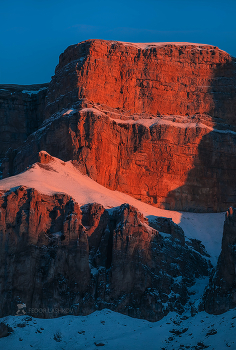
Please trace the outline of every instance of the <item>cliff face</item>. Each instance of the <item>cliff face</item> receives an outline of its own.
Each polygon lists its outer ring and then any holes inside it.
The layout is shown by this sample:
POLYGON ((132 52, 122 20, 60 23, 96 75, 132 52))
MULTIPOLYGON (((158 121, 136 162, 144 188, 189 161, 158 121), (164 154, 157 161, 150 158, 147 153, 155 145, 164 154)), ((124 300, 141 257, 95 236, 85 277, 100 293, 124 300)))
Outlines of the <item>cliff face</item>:
POLYGON ((227 311, 232 308, 236 307, 236 209, 231 207, 230 207, 226 213, 222 242, 222 248, 221 253, 219 257, 216 269, 214 270, 204 297, 205 310, 210 313, 219 314, 227 311))
POLYGON ((235 124, 236 92, 236 62, 230 55, 214 46, 188 43, 178 44, 132 44, 100 40, 89 40, 78 44, 68 47, 61 56, 48 90, 46 111, 48 117, 53 113, 74 103, 79 99, 84 98, 105 106, 126 111, 131 115, 135 113, 139 114, 162 115, 190 115, 207 113, 212 117, 222 118, 230 124, 235 124))
POLYGON ((0 164, 10 146, 12 150, 13 150, 20 146, 27 138, 30 134, 38 129, 43 120, 45 104, 45 98, 48 84, 43 84, 39 85, 22 86, 16 85, 0 85, 0 134, 1 138, 0 149, 0 164))
POLYGON ((72 159, 82 172, 104 186, 114 190, 118 190, 129 194, 143 201, 158 207, 176 210, 187 210, 203 212, 224 211, 226 205, 233 205, 236 201, 235 185, 236 155, 236 136, 235 132, 211 131, 207 125, 200 123, 198 119, 183 119, 173 122, 161 118, 146 120, 151 125, 143 124, 143 120, 132 124, 117 120, 113 120, 97 109, 91 108, 78 108, 55 116, 44 123, 42 128, 30 136, 25 144, 17 150, 13 161, 5 165, 6 176, 16 174, 22 171, 29 165, 35 163, 38 159, 38 154, 42 149, 53 155, 66 161, 72 159))
POLYGON ((209 264, 204 255, 204 251, 199 251, 188 243, 181 228, 167 218, 153 218, 151 224, 135 208, 126 204, 111 210, 105 210, 101 205, 94 203, 80 207, 67 194, 43 195, 35 190, 21 186, 11 191, 2 193, 0 200, 0 229, 1 233, 0 250, 0 317, 16 313, 18 304, 26 304, 27 313, 37 317, 53 317, 65 314, 85 315, 105 307, 131 316, 155 321, 161 318, 170 311, 183 312, 190 295, 188 288, 194 285, 196 278, 207 276, 209 272, 209 264))
MULTIPOLYGON (((22 171, 36 161, 40 151, 45 150, 54 156, 64 160, 74 160, 81 171, 108 188, 125 192, 141 200, 161 208, 207 212, 225 210, 236 203, 236 186, 234 174, 236 167, 235 149, 236 73, 236 60, 226 53, 213 46, 196 44, 135 44, 98 40, 90 40, 69 47, 60 57, 59 64, 46 92, 44 113, 39 114, 44 105, 43 96, 36 114, 40 117, 31 129, 22 131, 22 140, 14 142, 3 160, 3 177, 14 175, 22 171), (21 142, 29 133, 34 131, 24 143, 21 142), (36 132, 36 124, 45 119, 36 132)), ((8 142, 2 152, 4 153, 9 146, 8 142)))

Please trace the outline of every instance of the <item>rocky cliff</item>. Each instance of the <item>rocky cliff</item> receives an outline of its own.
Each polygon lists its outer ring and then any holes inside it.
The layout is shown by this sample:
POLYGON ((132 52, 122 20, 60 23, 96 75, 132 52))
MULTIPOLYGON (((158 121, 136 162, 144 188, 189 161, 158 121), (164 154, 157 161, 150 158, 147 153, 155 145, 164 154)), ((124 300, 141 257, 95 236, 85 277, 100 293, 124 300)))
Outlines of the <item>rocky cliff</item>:
POLYGON ((37 317, 53 317, 65 314, 84 315, 105 307, 135 317, 156 321, 172 310, 182 313, 191 295, 189 289, 197 279, 208 275, 210 266, 204 250, 200 250, 190 242, 186 242, 183 230, 169 219, 163 218, 152 218, 151 224, 133 207, 127 204, 108 210, 95 203, 89 204, 79 207, 72 198, 65 194, 44 195, 32 189, 21 186, 1 193, 0 202, 0 308, 2 316, 16 313, 18 304, 25 304, 27 313, 37 317))
POLYGON ((40 129, 29 137, 25 143, 19 148, 5 165, 5 176, 17 174, 38 160, 38 153, 43 149, 53 155, 66 161, 72 159, 82 172, 86 174, 99 183, 113 190, 118 190, 129 194, 143 201, 158 207, 175 210, 187 210, 203 212, 224 211, 226 206, 236 203, 235 183, 236 155, 236 133, 227 131, 210 129, 198 119, 175 118, 175 121, 159 118, 138 121, 130 123, 112 119, 90 104, 90 108, 75 107, 67 111, 55 115, 50 119, 46 120, 40 129))
POLYGON ((235 59, 226 53, 213 46, 207 45, 181 43, 153 44, 135 44, 98 40, 89 40, 76 45, 70 46, 61 56, 53 78, 48 87, 44 86, 37 94, 18 92, 11 95, 4 90, 5 98, 2 109, 6 126, 2 131, 4 143, 2 147, 3 167, 3 177, 17 174, 35 162, 40 151, 45 150, 54 156, 64 160, 73 160, 82 171, 101 184, 111 189, 122 191, 155 206, 170 209, 208 212, 225 210, 236 203, 235 180, 233 174, 236 168, 235 149, 236 69, 235 59), (16 128, 12 126, 8 133, 3 132, 12 123, 19 126, 20 134, 16 133, 16 128), (26 107, 22 108, 22 102, 12 102, 17 95, 26 107), (14 137, 18 137, 17 141, 12 141, 14 137), (19 108, 24 112, 18 113, 19 108))
MULTIPOLYGON (((0 165, 4 157, 9 148, 13 150, 19 147, 27 138, 30 134, 38 129, 44 119, 45 99, 48 84, 22 86, 18 85, 7 85, 0 85, 0 133, 1 137, 0 150, 0 165)), ((1 176, 1 165, 0 167, 0 178, 1 176)))
POLYGON ((82 98, 98 103, 103 106, 125 111, 130 115, 134 114, 163 115, 190 115, 207 113, 213 118, 222 118, 230 124, 235 124, 236 92, 236 61, 230 55, 214 46, 188 43, 131 44, 114 41, 89 40, 69 47, 61 55, 53 77, 48 89, 46 111, 47 117, 61 109, 70 106, 82 98))
POLYGON ((219 314, 227 311, 232 308, 236 308, 236 209, 231 207, 230 207, 226 213, 222 242, 222 248, 221 253, 218 260, 217 266, 214 270, 210 279, 209 285, 205 293, 204 300, 205 310, 210 313, 219 314))

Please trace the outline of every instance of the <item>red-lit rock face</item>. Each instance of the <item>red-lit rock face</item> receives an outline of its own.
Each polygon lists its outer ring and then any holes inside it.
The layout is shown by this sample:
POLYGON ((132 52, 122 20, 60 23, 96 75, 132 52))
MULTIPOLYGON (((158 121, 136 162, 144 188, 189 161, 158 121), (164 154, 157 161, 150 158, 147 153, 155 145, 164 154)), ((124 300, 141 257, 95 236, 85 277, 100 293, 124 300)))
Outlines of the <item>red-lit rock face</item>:
POLYGON ((82 172, 104 186, 114 190, 118 190, 129 194, 143 201, 158 207, 176 210, 188 210, 204 212, 224 211, 226 206, 233 205, 236 200, 235 166, 236 162, 236 133, 230 132, 210 131, 206 125, 193 123, 157 123, 150 127, 140 124, 131 124, 113 120, 104 114, 93 109, 83 109, 60 117, 49 122, 45 127, 34 133, 18 151, 12 163, 8 162, 8 168, 12 175, 22 171, 29 165, 38 161, 38 152, 43 149, 53 155, 66 161, 72 159, 82 172))
POLYGON ((235 62, 230 55, 214 46, 197 44, 170 44, 154 46, 144 49, 134 46, 117 42, 98 40, 89 40, 79 44, 68 47, 60 57, 60 61, 50 85, 47 97, 47 116, 58 110, 58 107, 64 107, 82 98, 114 108, 125 109, 129 114, 138 113, 157 115, 192 115, 196 113, 207 113, 214 117, 221 117, 231 123, 235 123, 236 93, 236 75, 235 62))
MULTIPOLYGON (((236 94, 236 69, 235 60, 227 53, 211 45, 183 44, 170 44, 145 47, 145 45, 138 46, 117 42, 98 40, 90 40, 67 48, 62 55, 48 90, 46 112, 47 116, 61 108, 70 106, 81 99, 95 103, 108 115, 114 118, 125 118, 134 114, 155 116, 159 115, 192 116, 198 114, 193 121, 197 123, 202 122, 211 127, 224 122, 235 126, 236 94)), ((213 134, 209 128, 186 124, 186 128, 176 125, 164 124, 148 128, 138 125, 121 124, 117 127, 97 116, 90 117, 90 112, 83 112, 75 132, 71 131, 73 147, 73 157, 90 177, 107 187, 125 192, 151 204, 170 209, 209 211, 225 210, 235 202, 236 198, 229 184, 235 183, 230 174, 235 167, 234 144, 234 134, 213 134)))
POLYGON ((3 177, 17 174, 38 160, 38 153, 43 150, 65 161, 72 160, 79 166, 80 170, 99 183, 111 189, 127 193, 143 201, 159 207, 176 210, 207 211, 223 211, 236 203, 235 181, 236 155, 235 113, 236 109, 236 69, 235 60, 231 56, 215 47, 209 45, 183 44, 154 45, 143 49, 131 44, 99 40, 90 40, 68 47, 60 57, 60 61, 48 89, 44 114, 44 123, 38 131, 30 135, 25 143, 16 150, 8 153, 3 166, 3 177), (141 120, 134 124, 130 122, 132 118, 141 120))

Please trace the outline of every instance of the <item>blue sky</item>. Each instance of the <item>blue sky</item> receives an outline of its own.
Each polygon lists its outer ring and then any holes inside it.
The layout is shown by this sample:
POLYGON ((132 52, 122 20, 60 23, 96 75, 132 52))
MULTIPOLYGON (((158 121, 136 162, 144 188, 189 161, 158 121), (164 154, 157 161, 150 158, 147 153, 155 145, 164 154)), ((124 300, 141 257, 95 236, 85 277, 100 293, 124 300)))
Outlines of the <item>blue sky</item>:
POLYGON ((204 43, 214 45, 236 57, 236 0, 140 0, 125 0, 114 1, 99 0, 95 1, 49 0, 0 0, 0 44, 1 48, 0 63, 0 84, 29 84, 49 82, 57 64, 59 55, 68 46, 87 39, 95 38, 135 42, 155 42, 178 41, 204 43))

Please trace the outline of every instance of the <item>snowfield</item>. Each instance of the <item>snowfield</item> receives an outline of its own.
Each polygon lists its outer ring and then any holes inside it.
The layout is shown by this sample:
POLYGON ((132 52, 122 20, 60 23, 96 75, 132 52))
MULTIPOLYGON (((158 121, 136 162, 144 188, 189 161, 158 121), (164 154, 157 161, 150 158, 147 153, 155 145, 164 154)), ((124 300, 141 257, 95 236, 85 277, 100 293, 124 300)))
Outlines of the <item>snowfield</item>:
POLYGON ((44 194, 52 195, 57 192, 62 192, 67 194, 73 198, 80 205, 96 202, 101 204, 106 208, 110 208, 118 206, 124 203, 128 203, 134 206, 146 217, 159 216, 170 218, 177 224, 181 226, 187 238, 193 238, 201 240, 210 256, 214 266, 221 251, 221 242, 222 238, 225 213, 195 213, 172 211, 157 208, 137 200, 132 197, 121 192, 110 190, 99 184, 87 176, 82 174, 70 161, 64 162, 54 157, 51 162, 47 164, 42 164, 36 163, 26 171, 15 176, 4 179, 0 181, 0 190, 8 190, 21 185, 34 188, 44 194))
POLYGON ((179 315, 174 313, 170 313, 160 321, 152 323, 145 320, 135 319, 129 317, 106 309, 95 312, 87 316, 66 316, 54 319, 38 319, 27 316, 9 316, 0 320, 10 325, 14 332, 6 338, 0 339, 0 349, 20 349, 51 350, 55 349, 74 350, 82 350, 87 349, 94 350, 100 348, 106 350, 151 350, 204 349, 215 350, 236 349, 236 338, 235 334, 236 324, 236 309, 231 310, 224 314, 216 316, 202 312, 192 317, 189 315, 179 315))

